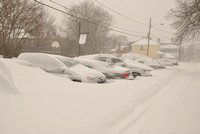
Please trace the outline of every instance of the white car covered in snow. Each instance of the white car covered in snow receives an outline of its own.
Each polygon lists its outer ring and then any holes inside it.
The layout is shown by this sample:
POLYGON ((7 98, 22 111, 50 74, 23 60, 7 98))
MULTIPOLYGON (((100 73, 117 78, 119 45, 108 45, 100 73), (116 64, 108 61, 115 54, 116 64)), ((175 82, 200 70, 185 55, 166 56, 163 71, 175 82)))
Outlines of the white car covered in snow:
POLYGON ((144 55, 132 53, 125 53, 124 55, 123 53, 121 57, 127 59, 133 60, 143 64, 150 67, 154 69, 162 69, 166 67, 160 64, 160 63, 153 59, 144 55))
POLYGON ((85 82, 98 83, 102 83, 106 82, 106 76, 100 72, 98 71, 87 67, 78 62, 77 60, 63 56, 59 55, 51 55, 51 56, 56 58, 60 60, 63 63, 71 70, 79 74, 81 77, 84 83, 85 82))
POLYGON ((72 81, 81 82, 82 82, 82 80, 81 76, 77 73, 71 70, 65 66, 65 64, 56 58, 52 57, 52 55, 51 54, 37 53, 21 53, 18 57, 18 59, 24 60, 29 62, 34 65, 46 71, 47 72, 63 78, 68 78, 72 80, 72 81))
POLYGON ((136 73, 136 75, 143 76, 152 76, 151 71, 155 70, 154 69, 144 64, 140 63, 139 62, 127 59, 122 60, 125 62, 129 69, 130 68, 135 71, 132 73, 136 73))
POLYGON ((66 78, 66 76, 73 81, 84 82, 89 82, 93 83, 95 82, 102 83, 106 81, 106 76, 101 73, 95 70, 87 68, 76 61, 70 58, 65 57, 63 56, 50 54, 40 53, 23 53, 18 56, 19 60, 20 59, 28 61, 33 64, 48 72, 49 72, 58 76, 66 78))
POLYGON ((131 74, 131 70, 126 68, 115 65, 109 65, 108 63, 95 60, 85 59, 78 59, 80 58, 76 59, 77 60, 82 64, 88 67, 99 71, 103 73, 107 78, 112 79, 119 79, 117 78, 124 79, 129 79, 129 80, 133 79, 133 76, 131 74))
POLYGON ((126 68, 130 69, 132 73, 133 77, 142 76, 152 76, 150 72, 151 70, 152 69, 145 67, 147 68, 142 67, 144 68, 139 67, 139 66, 134 64, 134 63, 127 60, 125 62, 123 58, 120 58, 113 55, 107 54, 97 54, 95 55, 89 55, 79 57, 81 58, 87 58, 96 60, 109 63, 111 65, 116 65, 126 68))
POLYGON ((166 67, 167 66, 173 66, 172 62, 168 59, 156 59, 157 62, 161 64, 161 65, 166 67))
POLYGON ((137 62, 144 64, 151 67, 151 68, 156 69, 162 69, 166 68, 166 67, 157 61, 153 59, 139 58, 141 59, 137 59, 137 62))

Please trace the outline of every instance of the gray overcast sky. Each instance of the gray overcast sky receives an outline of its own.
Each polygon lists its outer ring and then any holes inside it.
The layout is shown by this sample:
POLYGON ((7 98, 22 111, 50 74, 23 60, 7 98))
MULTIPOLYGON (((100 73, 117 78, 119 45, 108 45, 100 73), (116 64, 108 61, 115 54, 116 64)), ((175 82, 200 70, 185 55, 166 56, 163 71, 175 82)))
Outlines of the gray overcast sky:
MULTIPOLYGON (((173 36, 173 35, 169 33, 174 33, 169 25, 170 21, 167 21, 165 17, 167 12, 168 11, 173 7, 175 6, 175 1, 173 0, 98 0, 98 1, 119 13, 132 19, 143 23, 149 24, 149 19, 152 18, 152 25, 162 23, 164 23, 164 25, 156 25, 155 28, 151 28, 152 38, 156 39, 159 38, 163 41, 170 41, 173 36)), ((108 11, 112 14, 113 14, 116 19, 116 21, 115 26, 116 26, 128 29, 134 31, 143 32, 147 33, 148 31, 148 25, 142 25, 126 19, 110 11, 108 11)), ((70 4, 77 3, 83 0, 53 0, 65 6, 69 7, 70 4)), ((56 18, 59 23, 61 19, 62 18, 62 14, 56 11, 50 11, 56 18)), ((54 6, 60 9, 62 9, 62 8, 53 4, 48 0, 42 0, 43 2, 54 6)), ((139 39, 139 38, 128 36, 130 40, 135 40, 139 39)), ((133 34, 141 35, 142 34, 134 33, 130 33, 133 34)), ((94 0, 90 0, 94 2, 96 1, 94 0)))

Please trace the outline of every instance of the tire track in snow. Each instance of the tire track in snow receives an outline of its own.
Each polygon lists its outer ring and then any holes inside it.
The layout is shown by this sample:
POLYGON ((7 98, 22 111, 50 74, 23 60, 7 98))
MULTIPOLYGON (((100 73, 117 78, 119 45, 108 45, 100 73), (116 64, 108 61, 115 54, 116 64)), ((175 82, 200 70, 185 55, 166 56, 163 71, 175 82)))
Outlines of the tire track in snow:
POLYGON ((153 84, 150 88, 148 86, 148 90, 145 90, 145 92, 139 96, 131 100, 120 108, 119 110, 112 113, 106 118, 106 121, 102 126, 110 131, 109 129, 111 128, 111 132, 112 134, 114 130, 115 132, 113 133, 122 133, 140 119, 144 113, 148 110, 149 107, 151 107, 153 101, 156 96, 161 92, 163 87, 168 83, 170 82, 175 72, 176 71, 173 71, 157 83, 153 84), (130 119, 127 117, 129 117, 132 116, 131 118, 131 122, 130 119), (126 124, 127 125, 122 125, 122 124, 126 124), (117 132, 116 130, 117 128, 117 132), (125 122, 127 123, 124 123, 125 122))

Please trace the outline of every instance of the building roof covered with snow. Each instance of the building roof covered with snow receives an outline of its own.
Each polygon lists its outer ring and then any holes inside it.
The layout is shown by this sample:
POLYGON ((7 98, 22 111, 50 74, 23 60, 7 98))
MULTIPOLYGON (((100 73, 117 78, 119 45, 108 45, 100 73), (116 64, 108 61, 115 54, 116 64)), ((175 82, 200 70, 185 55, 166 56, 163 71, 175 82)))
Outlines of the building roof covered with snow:
MULTIPOLYGON (((132 46, 137 45, 142 45, 143 46, 148 44, 148 39, 143 39, 141 40, 140 40, 132 44, 132 46)), ((151 40, 149 40, 149 45, 160 45, 158 42, 151 40)))

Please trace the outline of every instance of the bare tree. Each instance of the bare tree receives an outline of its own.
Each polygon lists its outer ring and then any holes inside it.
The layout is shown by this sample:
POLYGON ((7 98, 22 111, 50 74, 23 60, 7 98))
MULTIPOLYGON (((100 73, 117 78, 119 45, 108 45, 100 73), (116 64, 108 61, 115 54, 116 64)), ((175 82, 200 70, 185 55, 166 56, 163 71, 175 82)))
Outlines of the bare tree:
POLYGON ((176 30, 177 28, 177 38, 178 40, 187 39, 191 39, 198 38, 200 34, 200 0, 176 0, 176 6, 175 8, 170 10, 167 15, 167 18, 172 20, 172 25, 176 30))
POLYGON ((128 41, 127 37, 122 35, 113 34, 110 36, 111 42, 111 44, 109 44, 113 47, 111 48, 115 48, 121 46, 127 45, 128 41))
POLYGON ((21 49, 20 43, 22 42, 23 38, 30 36, 41 35, 45 22, 45 11, 41 5, 37 5, 34 1, 32 3, 28 0, 0 0, 0 14, 1 38, 0 51, 3 56, 7 58, 12 58, 10 57, 16 56, 20 53, 21 49))
MULTIPOLYGON (((100 53, 102 50, 103 45, 108 41, 109 28, 104 28, 109 27, 114 23, 114 19, 112 15, 111 15, 103 8, 94 4, 94 2, 87 0, 86 0, 76 5, 71 5, 70 10, 66 9, 67 12, 69 12, 75 16, 79 17, 84 19, 84 20, 76 18, 76 17, 69 16, 65 16, 64 21, 63 19, 64 25, 65 27, 66 25, 66 30, 67 36, 74 40, 76 40, 78 45, 79 34, 82 33, 87 33, 87 40, 86 44, 82 48, 82 54, 96 53, 100 53), (101 25, 106 26, 104 27, 103 27, 93 24, 94 23, 101 25), (90 22, 84 21, 86 20, 90 21, 90 22), (92 22, 94 22, 93 23, 89 23, 92 22)), ((75 46, 76 50, 77 50, 78 46, 75 46)))

